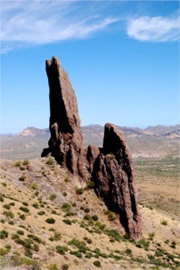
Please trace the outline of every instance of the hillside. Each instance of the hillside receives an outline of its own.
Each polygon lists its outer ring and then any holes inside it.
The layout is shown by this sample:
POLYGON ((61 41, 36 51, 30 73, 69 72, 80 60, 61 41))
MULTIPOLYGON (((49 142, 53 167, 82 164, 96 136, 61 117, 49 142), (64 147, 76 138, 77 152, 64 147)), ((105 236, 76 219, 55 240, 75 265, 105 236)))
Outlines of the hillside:
MULTIPOLYGON (((73 183, 70 176, 51 158, 42 158, 28 161, 1 161, 0 169, 1 181, 0 179, 1 191, 0 201, 2 210, 0 219, 1 225, 0 239, 1 269, 8 269, 12 265, 19 269, 69 269, 73 270, 82 269, 92 270, 97 269, 115 270, 134 269, 138 270, 145 269, 179 269, 180 254, 180 229, 176 213, 172 211, 175 205, 168 204, 169 208, 163 207, 165 201, 159 201, 157 205, 153 201, 157 196, 156 192, 170 200, 177 191, 178 184, 177 180, 178 164, 171 160, 164 165, 153 162, 149 168, 146 163, 140 162, 136 164, 137 182, 139 193, 140 210, 142 215, 143 225, 143 233, 142 238, 136 241, 129 240, 120 227, 114 215, 108 211, 103 202, 99 200, 91 188, 84 190, 73 183), (153 170, 155 165, 158 170, 153 170)), ((180 198, 175 197, 178 204, 180 198)))
MULTIPOLYGON (((152 127, 145 129, 123 127, 119 127, 123 132, 129 145, 133 158, 142 157, 156 157, 175 156, 179 156, 179 125, 168 127, 162 126, 152 127)), ((1 146, 0 153, 2 159, 13 159, 36 158, 40 156, 41 150, 47 146, 47 142, 50 136, 48 129, 39 129, 31 127, 25 129, 18 134, 14 135, 0 135, 1 142, 1 146)), ((103 136, 103 127, 99 125, 91 125, 82 127, 83 140, 85 146, 92 144, 99 146, 103 145, 102 144, 103 136)))

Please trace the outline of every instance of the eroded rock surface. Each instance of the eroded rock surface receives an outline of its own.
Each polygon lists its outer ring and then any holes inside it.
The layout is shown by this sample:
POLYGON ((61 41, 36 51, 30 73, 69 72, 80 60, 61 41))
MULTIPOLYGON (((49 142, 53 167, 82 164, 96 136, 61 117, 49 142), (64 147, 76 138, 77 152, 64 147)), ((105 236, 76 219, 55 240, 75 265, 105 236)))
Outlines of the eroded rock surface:
POLYGON ((139 237, 141 233, 141 219, 137 207, 136 194, 134 188, 134 178, 133 174, 132 163, 127 144, 122 134, 113 124, 105 124, 104 138, 103 147, 101 148, 91 145, 87 149, 83 149, 83 142, 80 127, 80 122, 76 98, 67 74, 63 69, 57 58, 53 57, 52 60, 46 60, 46 70, 48 78, 50 91, 50 127, 51 137, 49 141, 49 147, 43 150, 42 156, 52 155, 64 168, 67 168, 74 178, 78 179, 81 183, 85 183, 90 180, 95 182, 95 190, 98 196, 102 198, 109 209, 117 214, 121 224, 133 239, 139 237))
MULTIPOLYGON (((103 147, 100 151, 100 153, 94 160, 92 172, 92 178, 95 183, 95 189, 98 196, 102 198, 109 209, 117 214, 121 223, 125 229, 127 233, 129 233, 132 238, 136 238, 140 236, 141 232, 141 220, 136 200, 136 195, 133 184, 133 178, 134 180, 133 172, 132 163, 129 151, 125 140, 122 133, 112 124, 106 124, 105 126, 103 147)), ((91 168, 92 166, 92 160, 91 162, 91 168)))
POLYGON ((56 57, 53 57, 52 60, 46 60, 46 71, 47 73, 50 91, 49 97, 50 99, 50 129, 51 137, 49 141, 49 148, 43 150, 42 156, 50 155, 54 156, 58 163, 69 170, 72 174, 82 180, 84 179, 85 175, 83 167, 83 145, 82 136, 80 128, 80 119, 78 113, 78 109, 76 97, 73 90, 67 74, 63 69, 60 63, 56 57))

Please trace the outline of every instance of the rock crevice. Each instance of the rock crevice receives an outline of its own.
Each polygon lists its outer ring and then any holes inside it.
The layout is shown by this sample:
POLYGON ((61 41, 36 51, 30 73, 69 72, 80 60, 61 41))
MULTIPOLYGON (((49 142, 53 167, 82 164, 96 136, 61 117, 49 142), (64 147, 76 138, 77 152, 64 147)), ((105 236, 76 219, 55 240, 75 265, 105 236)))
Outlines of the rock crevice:
POLYGON ((57 58, 53 56, 52 60, 46 60, 46 70, 49 84, 50 92, 49 96, 50 100, 50 130, 51 136, 49 142, 49 148, 43 149, 42 156, 52 155, 57 161, 61 165, 66 168, 79 183, 85 185, 88 180, 95 182, 95 191, 98 197, 103 199, 109 210, 115 212, 118 217, 121 224, 125 230, 133 238, 138 238, 141 234, 141 220, 138 208, 135 189, 134 188, 134 177, 131 157, 125 140, 122 133, 113 125, 109 123, 105 125, 103 147, 101 148, 91 145, 86 149, 83 148, 83 141, 80 126, 80 121, 76 97, 67 74, 63 69, 57 58))

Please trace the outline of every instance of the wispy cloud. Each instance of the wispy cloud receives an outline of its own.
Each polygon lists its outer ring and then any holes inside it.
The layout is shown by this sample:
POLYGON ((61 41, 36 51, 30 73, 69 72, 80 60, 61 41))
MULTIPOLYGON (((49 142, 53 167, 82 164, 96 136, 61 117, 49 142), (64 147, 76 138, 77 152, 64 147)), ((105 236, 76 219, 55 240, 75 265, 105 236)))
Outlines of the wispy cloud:
POLYGON ((52 1, 44 0, 45 1, 35 0, 32 1, 26 0, 12 2, 6 1, 1 8, 1 31, 0 35, 1 49, 1 53, 4 53, 14 48, 19 47, 33 45, 46 44, 74 38, 86 38, 96 32, 104 29, 108 26, 118 21, 118 18, 95 15, 95 13, 88 10, 88 6, 82 11, 81 3, 74 1, 60 1, 56 0, 52 1))
POLYGON ((134 39, 141 41, 160 42, 171 41, 175 41, 179 39, 180 37, 180 17, 171 18, 159 17, 154 17, 144 16, 146 17, 132 18, 128 20, 127 32, 128 36, 134 39))

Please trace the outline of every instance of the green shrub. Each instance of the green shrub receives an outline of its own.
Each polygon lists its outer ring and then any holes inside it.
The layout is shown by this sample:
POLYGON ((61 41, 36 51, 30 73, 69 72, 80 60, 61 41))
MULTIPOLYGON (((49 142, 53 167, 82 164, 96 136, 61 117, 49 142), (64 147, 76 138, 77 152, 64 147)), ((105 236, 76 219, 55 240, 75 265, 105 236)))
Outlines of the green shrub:
POLYGON ((96 215, 94 215, 91 217, 93 221, 97 221, 98 220, 98 216, 96 215))
POLYGON ((58 270, 58 268, 56 264, 52 264, 50 265, 49 265, 48 269, 51 270, 58 270))
POLYGON ((161 224, 165 226, 169 223, 165 220, 162 220, 161 223, 161 224))
POLYGON ((70 211, 71 207, 71 205, 67 203, 64 203, 61 208, 65 213, 66 211, 66 213, 70 211))
POLYGON ((14 218, 14 214, 10 211, 4 211, 3 213, 6 217, 13 218, 14 218))
POLYGON ((28 238, 32 239, 37 242, 40 243, 41 243, 41 239, 35 235, 31 234, 26 235, 28 236, 28 238))
POLYGON ((37 209, 39 208, 39 204, 37 203, 33 203, 32 206, 33 207, 37 209))
POLYGON ((132 255, 132 250, 128 248, 125 250, 126 255, 127 254, 128 255, 132 255))
POLYGON ((26 178, 26 177, 27 176, 23 175, 19 177, 19 181, 24 182, 26 178))
POLYGON ((54 165, 54 159, 51 157, 49 157, 49 158, 46 163, 46 164, 51 166, 54 165))
POLYGON ((68 270, 69 269, 69 265, 67 264, 63 264, 62 266, 62 270, 68 270))
POLYGON ((97 267, 101 267, 101 265, 100 261, 94 261, 93 264, 97 267))
POLYGON ((38 189, 38 185, 35 183, 33 183, 32 182, 31 187, 33 190, 37 190, 38 189))
POLYGON ((19 216, 21 220, 25 220, 25 218, 26 218, 24 214, 23 214, 19 216))
POLYGON ((11 238, 14 240, 19 239, 19 235, 17 234, 12 234, 11 238))
POLYGON ((56 245, 56 252, 62 255, 65 255, 65 250, 63 246, 58 245, 57 247, 56 245))
POLYGON ((20 207, 19 209, 24 212, 27 213, 29 212, 29 209, 26 207, 20 207))
POLYGON ((91 216, 89 214, 85 214, 83 218, 86 220, 91 220, 91 216))
POLYGON ((48 224, 54 224, 55 223, 55 219, 53 218, 47 218, 46 221, 48 224))
POLYGON ((84 192, 83 188, 77 188, 76 190, 76 194, 80 195, 83 194, 83 190, 84 192))
POLYGON ((23 165, 28 165, 29 163, 29 161, 28 160, 24 160, 22 164, 23 165))
POLYGON ((22 235, 24 235, 24 231, 20 230, 17 230, 17 234, 22 235))
POLYGON ((39 211, 37 214, 41 216, 45 214, 45 211, 39 211))
POLYGON ((1 232, 0 230, 0 239, 4 239, 8 237, 8 232, 6 230, 2 230, 1 232))
POLYGON ((55 200, 56 198, 56 194, 50 194, 49 199, 51 200, 55 200))
POLYGON ((81 255, 80 251, 70 251, 70 254, 75 256, 79 258, 82 258, 82 253, 81 255))
POLYGON ((63 219, 63 222, 68 225, 71 225, 72 223, 72 221, 68 219, 63 219))
MULTIPOLYGON (((9 249, 6 249, 0 248, 0 256, 5 256, 7 253, 8 255, 9 249)), ((2 261, 2 258, 1 259, 2 261)))
POLYGON ((8 211, 10 209, 10 205, 9 204, 5 204, 4 206, 3 204, 3 208, 7 209, 8 211))
POLYGON ((84 212, 87 213, 91 212, 90 211, 90 209, 88 208, 84 208, 84 212))
POLYGON ((150 242, 145 240, 145 239, 142 238, 142 239, 137 242, 136 246, 140 248, 143 248, 148 249, 148 248, 150 244, 150 242))
POLYGON ((3 202, 4 202, 4 198, 2 194, 0 194, 0 201, 3 202))
POLYGON ((87 186, 89 188, 94 188, 95 186, 95 185, 94 181, 88 181, 87 186))
POLYGON ((21 165, 21 161, 16 161, 14 164, 15 167, 20 167, 21 165))

